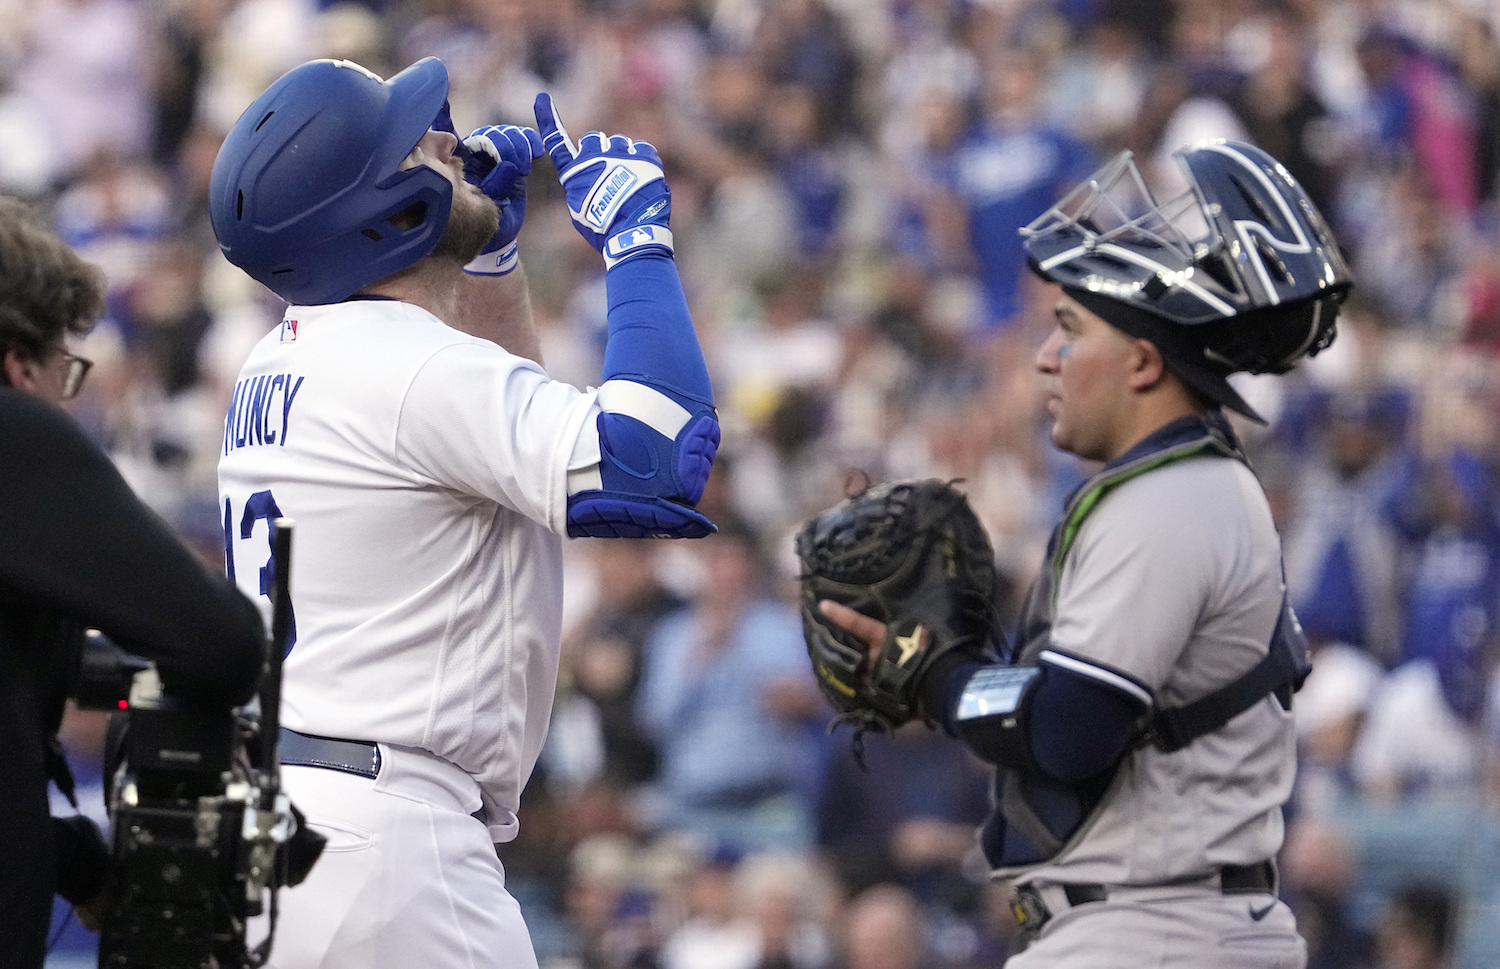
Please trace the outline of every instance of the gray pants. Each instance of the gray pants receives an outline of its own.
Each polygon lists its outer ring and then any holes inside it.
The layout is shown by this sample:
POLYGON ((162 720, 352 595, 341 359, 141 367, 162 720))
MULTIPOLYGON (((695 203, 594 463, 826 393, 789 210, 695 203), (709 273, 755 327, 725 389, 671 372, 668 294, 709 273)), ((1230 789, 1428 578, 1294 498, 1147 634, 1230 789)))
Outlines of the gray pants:
POLYGON ((1005 969, 1235 969, 1305 969, 1307 958, 1306 944, 1296 931, 1295 919, 1289 908, 1269 895, 1251 894, 1226 895, 1199 890, 1173 897, 1158 892, 1147 898, 1132 898, 1084 904, 1055 913, 1028 948, 1005 962, 1005 969))

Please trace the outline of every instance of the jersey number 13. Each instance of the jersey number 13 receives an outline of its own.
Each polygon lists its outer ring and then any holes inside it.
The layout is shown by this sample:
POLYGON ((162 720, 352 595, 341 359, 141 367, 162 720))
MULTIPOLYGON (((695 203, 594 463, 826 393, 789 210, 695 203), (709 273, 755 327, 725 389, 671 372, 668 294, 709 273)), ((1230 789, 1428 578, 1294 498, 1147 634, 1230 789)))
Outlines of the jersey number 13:
MULTIPOLYGON (((273 522, 283 515, 269 489, 252 494, 246 502, 236 528, 231 500, 226 497, 224 501, 223 523, 226 573, 229 579, 238 584, 235 563, 235 541, 251 541, 257 529, 257 523, 263 522, 267 556, 265 563, 259 570, 259 592, 269 600, 275 584, 275 567, 271 552, 275 529, 273 522)), ((290 652, 296 641, 295 611, 288 600, 289 624, 287 640, 282 657, 290 652)))

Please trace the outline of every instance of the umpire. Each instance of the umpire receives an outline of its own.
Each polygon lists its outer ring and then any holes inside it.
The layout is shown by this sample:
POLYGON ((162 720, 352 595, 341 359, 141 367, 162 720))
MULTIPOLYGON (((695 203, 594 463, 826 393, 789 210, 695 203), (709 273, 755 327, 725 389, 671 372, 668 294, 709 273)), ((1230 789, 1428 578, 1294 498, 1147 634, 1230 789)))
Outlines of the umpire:
MULTIPOLYGON (((1277 899, 1275 857, 1296 766, 1291 695, 1308 669, 1304 638, 1286 600, 1280 545, 1266 498, 1222 409, 1261 419, 1225 378, 1235 371, 1282 373, 1332 341, 1338 306, 1352 282, 1323 219, 1286 169, 1253 145, 1204 142, 1177 152, 1191 191, 1158 206, 1127 151, 1022 232, 1033 269, 1062 288, 1054 307, 1056 326, 1037 355, 1055 445, 1103 466, 1071 495, 1020 619, 1018 642, 1001 664, 943 630, 962 628, 961 618, 915 623, 900 607, 877 619, 825 600, 820 612, 871 650, 878 673, 854 685, 854 694, 909 696, 915 708, 996 766, 993 812, 980 833, 994 876, 1010 880, 1023 950, 1006 964, 1012 968, 1150 969, 1302 967, 1308 958, 1290 910, 1277 899)), ((810 608, 809 644, 819 665, 819 620, 810 608)), ((825 663, 818 670, 826 685, 840 674, 825 663)))
POLYGON ((76 394, 90 364, 67 349, 66 338, 86 334, 105 308, 100 270, 78 257, 18 200, 0 196, 0 504, 6 519, 0 534, 0 779, 0 969, 36 969, 43 965, 54 889, 77 907, 96 902, 106 876, 107 850, 93 825, 49 816, 48 781, 72 798, 72 780, 56 739, 86 628, 98 628, 124 648, 156 662, 166 688, 186 698, 228 706, 249 700, 265 653, 260 613, 230 583, 209 571, 133 493, 108 459, 57 405, 76 394))

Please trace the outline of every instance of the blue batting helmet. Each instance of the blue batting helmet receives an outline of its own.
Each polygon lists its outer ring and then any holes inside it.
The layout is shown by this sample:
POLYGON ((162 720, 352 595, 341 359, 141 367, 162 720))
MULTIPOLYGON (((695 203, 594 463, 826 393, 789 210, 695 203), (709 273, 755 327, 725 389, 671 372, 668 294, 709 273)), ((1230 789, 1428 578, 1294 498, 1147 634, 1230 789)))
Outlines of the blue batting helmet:
POLYGON ((1163 204, 1156 201, 1127 151, 1120 154, 1022 232, 1031 268, 1117 328, 1158 345, 1169 367, 1202 394, 1249 417, 1261 419, 1224 379, 1234 372, 1285 373, 1301 358, 1318 352, 1333 341, 1338 306, 1352 286, 1351 274, 1334 238, 1313 203, 1286 168, 1262 150, 1249 144, 1217 140, 1180 148, 1174 155, 1187 176, 1189 189, 1163 204))
POLYGON ((208 212, 217 238, 227 259, 289 302, 304 304, 334 303, 424 258, 439 244, 449 220, 453 186, 443 174, 423 165, 402 171, 400 165, 447 105, 448 73, 441 60, 428 56, 386 81, 351 61, 316 60, 294 68, 271 85, 239 118, 221 146, 212 171, 208 212))

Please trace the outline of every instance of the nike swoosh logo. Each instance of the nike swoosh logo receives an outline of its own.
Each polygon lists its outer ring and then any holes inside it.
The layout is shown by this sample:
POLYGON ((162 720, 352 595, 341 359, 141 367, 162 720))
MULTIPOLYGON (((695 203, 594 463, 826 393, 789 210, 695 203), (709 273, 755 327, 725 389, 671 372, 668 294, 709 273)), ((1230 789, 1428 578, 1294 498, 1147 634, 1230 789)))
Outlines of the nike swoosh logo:
POLYGON ((1258 922, 1265 918, 1276 906, 1277 900, 1274 899, 1263 908, 1257 910, 1253 905, 1248 912, 1252 920, 1258 922))

